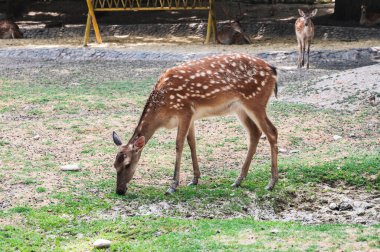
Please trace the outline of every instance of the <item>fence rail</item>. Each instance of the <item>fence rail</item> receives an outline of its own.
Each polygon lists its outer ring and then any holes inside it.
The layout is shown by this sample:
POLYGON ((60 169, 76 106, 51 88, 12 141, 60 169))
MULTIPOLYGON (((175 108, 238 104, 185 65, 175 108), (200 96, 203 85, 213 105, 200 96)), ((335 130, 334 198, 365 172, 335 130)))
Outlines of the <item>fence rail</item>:
POLYGON ((91 23, 94 30, 97 43, 102 43, 102 39, 99 31, 98 24, 96 19, 95 12, 106 11, 112 12, 113 11, 170 11, 192 11, 190 10, 208 11, 208 23, 205 43, 209 43, 211 39, 215 41, 216 35, 215 1, 216 0, 86 0, 88 8, 88 14, 84 39, 84 45, 85 47, 88 43, 90 35, 91 23))

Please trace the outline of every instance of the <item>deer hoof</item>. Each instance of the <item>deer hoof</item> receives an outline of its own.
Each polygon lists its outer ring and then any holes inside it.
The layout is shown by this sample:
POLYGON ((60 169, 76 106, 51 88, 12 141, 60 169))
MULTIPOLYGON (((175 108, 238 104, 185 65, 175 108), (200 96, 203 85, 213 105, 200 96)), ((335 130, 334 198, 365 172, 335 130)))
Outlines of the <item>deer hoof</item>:
POLYGON ((241 182, 236 181, 230 186, 233 188, 237 188, 241 186, 241 182))
POLYGON ((268 185, 267 185, 265 189, 269 191, 273 190, 274 187, 276 183, 276 181, 272 181, 274 180, 270 181, 268 185))
POLYGON ((171 187, 166 191, 165 195, 171 195, 177 190, 171 187))
POLYGON ((193 180, 186 185, 188 186, 194 186, 198 185, 198 181, 197 180, 193 180))

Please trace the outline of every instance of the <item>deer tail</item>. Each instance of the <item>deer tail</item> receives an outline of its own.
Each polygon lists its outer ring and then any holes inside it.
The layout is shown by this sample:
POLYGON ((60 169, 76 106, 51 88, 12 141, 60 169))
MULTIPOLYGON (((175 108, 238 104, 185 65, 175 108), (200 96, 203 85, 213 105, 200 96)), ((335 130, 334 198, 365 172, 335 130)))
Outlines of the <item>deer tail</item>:
POLYGON ((274 90, 275 97, 277 98, 278 90, 278 83, 277 68, 275 66, 271 65, 268 66, 272 69, 274 76, 275 74, 276 80, 274 90))

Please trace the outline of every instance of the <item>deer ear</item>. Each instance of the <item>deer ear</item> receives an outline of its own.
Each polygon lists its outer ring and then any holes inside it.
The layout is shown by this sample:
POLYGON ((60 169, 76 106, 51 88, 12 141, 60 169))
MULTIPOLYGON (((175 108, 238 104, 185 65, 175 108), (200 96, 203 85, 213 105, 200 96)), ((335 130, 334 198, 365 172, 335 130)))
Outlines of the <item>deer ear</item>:
POLYGON ((117 132, 113 132, 113 139, 114 143, 118 146, 121 146, 122 144, 122 142, 120 138, 116 133, 117 132))
POLYGON ((133 149, 136 150, 140 150, 144 147, 145 143, 145 137, 143 136, 141 136, 135 140, 133 144, 133 149))
POLYGON ((319 9, 314 9, 311 14, 311 17, 315 16, 317 14, 318 10, 319 9))
POLYGON ((299 15, 303 17, 305 16, 305 13, 300 9, 298 9, 299 15))

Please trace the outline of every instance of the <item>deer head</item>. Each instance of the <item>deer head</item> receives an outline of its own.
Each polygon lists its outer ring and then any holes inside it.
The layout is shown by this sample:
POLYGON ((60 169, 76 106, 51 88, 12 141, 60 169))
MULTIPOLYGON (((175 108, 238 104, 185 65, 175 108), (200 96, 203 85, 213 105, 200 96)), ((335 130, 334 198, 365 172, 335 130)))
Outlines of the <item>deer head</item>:
POLYGON ((316 9, 315 9, 310 12, 306 12, 306 13, 300 9, 298 9, 299 14, 303 19, 306 27, 307 26, 310 24, 310 19, 316 15, 318 10, 316 9))
POLYGON ((128 144, 123 145, 121 140, 119 136, 113 131, 113 140, 115 144, 119 147, 119 151, 116 156, 114 166, 117 172, 117 176, 116 193, 120 195, 124 195, 127 189, 127 185, 132 178, 136 170, 137 164, 140 158, 142 150, 145 144, 145 136, 136 137, 132 137, 128 144))

